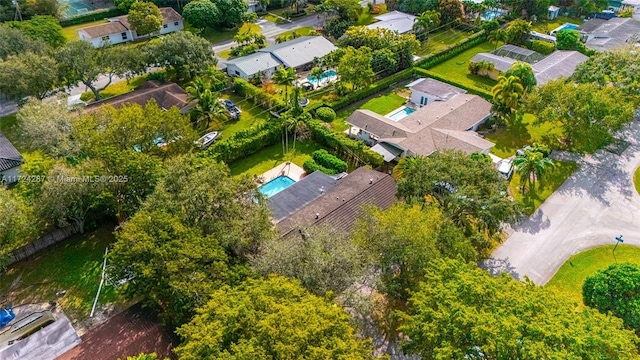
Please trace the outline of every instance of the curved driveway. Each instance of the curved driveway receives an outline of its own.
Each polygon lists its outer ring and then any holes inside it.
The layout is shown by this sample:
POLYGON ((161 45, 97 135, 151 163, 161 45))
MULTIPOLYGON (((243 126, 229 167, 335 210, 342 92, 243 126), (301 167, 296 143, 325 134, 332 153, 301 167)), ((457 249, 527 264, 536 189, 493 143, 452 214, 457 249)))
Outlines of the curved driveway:
POLYGON ((620 155, 602 151, 578 159, 579 168, 559 189, 546 200, 532 216, 516 226, 514 231, 485 264, 492 272, 507 271, 517 278, 522 279, 526 276, 536 284, 543 285, 552 278, 559 268, 570 256, 595 246, 616 244, 615 237, 623 234, 624 244, 640 245, 640 197, 633 187, 633 172, 640 163, 640 123, 636 121, 623 132, 624 138, 632 144, 620 155))

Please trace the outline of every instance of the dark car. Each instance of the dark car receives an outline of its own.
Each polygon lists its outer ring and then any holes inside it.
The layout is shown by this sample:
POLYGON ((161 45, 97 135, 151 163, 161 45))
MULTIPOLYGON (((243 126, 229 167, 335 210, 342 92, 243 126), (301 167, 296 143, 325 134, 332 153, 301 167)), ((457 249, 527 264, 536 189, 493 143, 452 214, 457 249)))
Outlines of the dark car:
POLYGON ((302 89, 306 91, 309 91, 314 90, 314 85, 308 82, 305 82, 301 84, 302 89))
POLYGON ((225 99, 224 102, 225 106, 229 109, 235 108, 236 106, 233 101, 225 99))

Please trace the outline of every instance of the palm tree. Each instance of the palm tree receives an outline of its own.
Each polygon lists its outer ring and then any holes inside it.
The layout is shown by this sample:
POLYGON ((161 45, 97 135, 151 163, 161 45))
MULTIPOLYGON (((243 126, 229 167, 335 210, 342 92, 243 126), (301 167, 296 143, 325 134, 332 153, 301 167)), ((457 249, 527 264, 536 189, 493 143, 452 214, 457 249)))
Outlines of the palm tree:
POLYGON ((315 78, 318 82, 319 82, 324 72, 320 67, 314 67, 311 71, 310 73, 311 77, 315 78))
POLYGON ((288 68, 281 67, 273 74, 272 79, 276 84, 285 86, 285 99, 288 103, 288 87, 291 86, 296 79, 296 73, 294 68, 288 68))
POLYGON ((494 43, 494 49, 498 47, 499 42, 503 42, 506 41, 506 32, 505 30, 500 28, 501 29, 497 29, 490 32, 487 39, 490 43, 494 43))
POLYGON ((425 38, 426 33, 431 29, 438 26, 440 23, 440 18, 441 16, 439 12, 434 10, 429 10, 423 12, 416 17, 414 22, 413 29, 415 33, 419 35, 422 41, 426 40, 425 38))
POLYGON ((507 77, 502 75, 497 78, 498 82, 492 90, 492 92, 494 103, 500 103, 511 109, 517 109, 521 98, 524 93, 524 88, 518 77, 514 76, 507 77))
POLYGON ((513 163, 518 173, 521 177, 520 181, 523 195, 525 191, 525 185, 529 183, 529 189, 532 190, 535 182, 540 180, 546 172, 546 170, 554 166, 554 163, 548 158, 544 157, 542 153, 537 151, 526 150, 523 155, 518 155, 515 159, 513 163))
POLYGON ((204 92, 206 90, 210 88, 210 84, 205 80, 201 77, 198 77, 192 81, 189 86, 185 89, 188 95, 188 101, 193 101, 199 99, 204 92))
POLYGON ((289 36, 286 34, 281 34, 276 37, 275 42, 279 44, 285 42, 289 40, 289 36))
POLYGON ((204 120, 205 122, 205 129, 208 129, 212 120, 215 121, 225 117, 228 113, 224 104, 218 100, 214 93, 207 89, 205 89, 197 99, 198 101, 196 105, 192 110, 196 117, 198 123, 204 120))
POLYGON ((404 176, 405 172, 413 168, 417 163, 416 158, 414 157, 404 157, 399 160, 397 165, 393 168, 392 173, 392 175, 396 181, 400 179, 404 176))

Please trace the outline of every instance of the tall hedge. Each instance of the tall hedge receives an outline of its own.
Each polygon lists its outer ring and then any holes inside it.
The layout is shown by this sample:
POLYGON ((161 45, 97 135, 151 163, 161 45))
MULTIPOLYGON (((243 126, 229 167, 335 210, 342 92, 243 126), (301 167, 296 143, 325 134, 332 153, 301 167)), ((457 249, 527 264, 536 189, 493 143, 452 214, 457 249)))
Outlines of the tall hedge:
POLYGON ((335 170, 323 167, 324 166, 320 165, 313 160, 308 160, 303 163, 303 168, 307 174, 310 174, 316 171, 320 171, 324 173, 330 175, 334 175, 338 173, 335 170))
POLYGON ((267 93, 261 89, 240 78, 234 78, 234 89, 237 94, 251 101, 255 104, 278 113, 285 111, 287 107, 283 101, 274 96, 267 93))
POLYGON ((126 13, 116 8, 111 8, 109 9, 103 9, 90 12, 86 13, 66 19, 60 21, 60 26, 64 27, 86 23, 109 18, 116 17, 121 15, 125 15, 126 13))
POLYGON ((355 140, 348 138, 341 133, 330 130, 321 120, 307 119, 305 122, 308 128, 311 132, 315 141, 321 145, 332 150, 341 155, 343 159, 355 158, 358 163, 368 164, 375 168, 383 164, 383 157, 379 154, 371 150, 364 142, 355 140))
POLYGON ((312 152, 312 156, 313 160, 318 164, 326 168, 333 170, 337 173, 346 172, 347 170, 347 163, 343 161, 337 157, 328 153, 326 150, 323 149, 312 152))

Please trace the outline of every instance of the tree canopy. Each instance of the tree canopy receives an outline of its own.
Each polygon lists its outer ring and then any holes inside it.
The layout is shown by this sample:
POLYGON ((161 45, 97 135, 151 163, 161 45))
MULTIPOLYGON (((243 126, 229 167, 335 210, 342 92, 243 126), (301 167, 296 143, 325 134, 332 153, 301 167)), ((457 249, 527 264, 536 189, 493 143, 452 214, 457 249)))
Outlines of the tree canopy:
POLYGON ((18 29, 34 40, 41 40, 53 48, 59 47, 66 43, 66 39, 63 33, 62 28, 59 23, 58 19, 52 16, 34 16, 32 19, 24 21, 15 21, 10 23, 10 26, 18 29))
POLYGON ((373 59, 371 48, 364 46, 357 49, 349 46, 342 57, 338 66, 338 73, 340 76, 341 80, 349 83, 353 85, 354 89, 358 89, 368 85, 373 81, 375 74, 372 69, 371 63, 373 59))
POLYGON ((426 359, 599 359, 638 359, 637 345, 639 340, 632 332, 623 329, 621 320, 610 316, 603 315, 592 309, 575 310, 575 305, 552 290, 536 286, 529 282, 514 281, 507 273, 495 279, 476 266, 459 260, 438 259, 428 265, 425 277, 411 297, 409 310, 400 313, 403 324, 399 330, 408 337, 403 346, 407 352, 420 355, 426 359))
POLYGON ((601 86, 609 85, 610 84, 629 95, 637 98, 640 93, 640 53, 633 47, 630 47, 621 49, 597 53, 578 66, 572 77, 577 83, 595 83, 601 86))
POLYGON ((157 6, 153 2, 137 1, 131 5, 128 13, 127 20, 130 24, 132 29, 140 36, 155 33, 161 29, 163 22, 162 14, 157 6))
POLYGON ((182 15, 188 23, 198 29, 202 29, 214 26, 217 20, 221 15, 219 10, 214 3, 209 0, 199 0, 190 2, 184 7, 182 15))
POLYGON ((190 323, 184 325, 176 331, 185 341, 176 350, 177 355, 183 360, 216 359, 238 360, 243 359, 265 360, 273 359, 373 359, 370 342, 357 339, 349 323, 349 315, 341 308, 320 297, 311 294, 296 281, 277 276, 273 276, 266 279, 250 279, 236 288, 224 287, 213 292, 210 301, 196 312, 197 314, 190 323))
POLYGON ((215 57, 210 43, 205 39, 186 31, 182 31, 169 34, 162 37, 156 42, 150 43, 147 49, 150 62, 169 71, 174 70, 178 79, 187 80, 205 72, 211 66, 215 65, 217 61, 215 57))
POLYGON ((619 264, 614 264, 588 277, 584 282, 582 292, 585 305, 592 307, 605 314, 610 313, 622 319, 626 326, 640 334, 640 266, 629 263, 623 263, 619 264))

